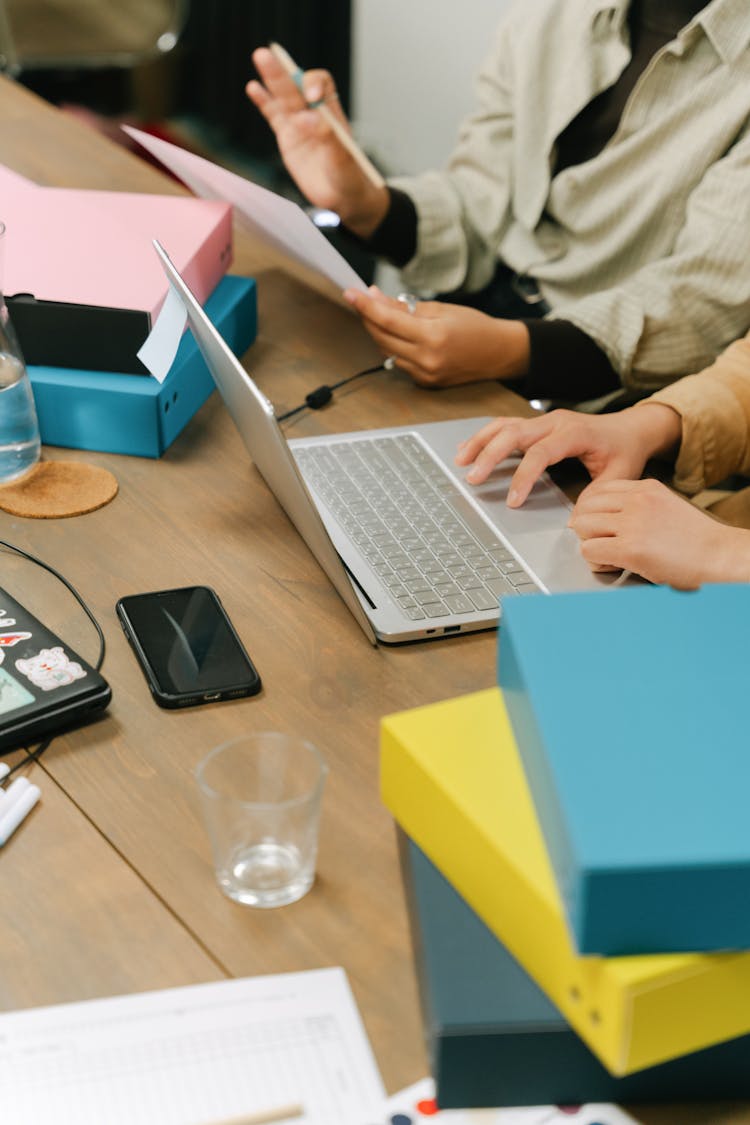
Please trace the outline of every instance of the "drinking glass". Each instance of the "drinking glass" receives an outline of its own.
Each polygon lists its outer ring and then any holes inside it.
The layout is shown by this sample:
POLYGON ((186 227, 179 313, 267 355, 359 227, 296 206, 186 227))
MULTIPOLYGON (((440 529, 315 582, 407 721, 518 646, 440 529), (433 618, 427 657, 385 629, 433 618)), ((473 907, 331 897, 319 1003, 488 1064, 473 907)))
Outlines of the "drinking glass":
POLYGON ((10 321, 2 284, 6 233, 4 224, 0 223, 0 483, 7 483, 21 477, 30 471, 39 460, 41 449, 39 429, 31 385, 13 327, 10 321))
POLYGON ((222 891, 235 901, 260 908, 290 904, 302 897, 311 887, 314 879, 322 792, 328 769, 318 749, 308 741, 280 732, 249 733, 214 748, 197 766, 196 774, 213 855, 216 879, 222 891))

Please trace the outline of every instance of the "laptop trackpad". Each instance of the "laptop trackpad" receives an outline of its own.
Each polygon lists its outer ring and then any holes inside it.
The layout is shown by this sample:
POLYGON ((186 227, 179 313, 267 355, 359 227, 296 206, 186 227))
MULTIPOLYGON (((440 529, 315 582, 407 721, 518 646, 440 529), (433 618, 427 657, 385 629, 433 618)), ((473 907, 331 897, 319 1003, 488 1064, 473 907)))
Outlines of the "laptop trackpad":
POLYGON ((617 576, 611 573, 599 575, 592 573, 582 556, 578 536, 566 525, 573 507, 553 482, 545 478, 536 483, 530 495, 520 509, 507 508, 507 497, 511 480, 519 460, 502 463, 485 484, 472 489, 472 494, 479 506, 505 536, 538 581, 548 590, 596 589, 610 585, 617 576))

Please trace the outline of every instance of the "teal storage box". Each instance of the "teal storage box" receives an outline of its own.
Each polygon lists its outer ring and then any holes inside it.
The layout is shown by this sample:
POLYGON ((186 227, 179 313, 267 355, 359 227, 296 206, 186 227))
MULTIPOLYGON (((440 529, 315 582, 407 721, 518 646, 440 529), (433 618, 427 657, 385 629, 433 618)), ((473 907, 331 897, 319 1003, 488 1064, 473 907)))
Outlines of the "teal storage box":
POLYGON ((613 1077, 565 1021, 562 1015, 417 846, 399 831, 399 844, 428 1049, 439 1107, 446 1109, 512 1105, 707 1101, 750 1098, 750 1034, 620 1078, 613 1077))
MULTIPOLYGON (((28 367, 39 420, 42 442, 49 445, 158 458, 176 438, 214 389, 213 380, 189 329, 182 338, 170 372, 162 384, 150 376, 32 366, 28 367)), ((205 304, 206 311, 232 350, 240 357, 255 339, 257 328, 256 284, 253 279, 225 275, 205 304)))
POLYGON ((750 618, 750 585, 718 585, 687 593, 658 586, 505 600, 499 642, 499 679, 573 936, 580 953, 609 955, 750 949, 750 741, 748 737, 748 638, 750 618))

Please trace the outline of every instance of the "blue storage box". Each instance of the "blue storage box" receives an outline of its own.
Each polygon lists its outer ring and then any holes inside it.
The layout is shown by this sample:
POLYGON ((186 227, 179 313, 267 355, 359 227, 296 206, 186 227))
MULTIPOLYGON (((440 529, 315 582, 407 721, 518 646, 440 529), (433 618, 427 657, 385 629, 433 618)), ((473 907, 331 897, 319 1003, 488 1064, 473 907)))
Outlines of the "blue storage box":
MULTIPOLYGON (((214 383, 190 330, 182 338, 172 368, 162 384, 150 376, 32 366, 28 367, 39 420, 42 442, 49 445, 158 458, 166 450, 213 391, 214 383)), ((232 350, 240 357, 255 339, 257 328, 256 284, 253 279, 225 275, 205 304, 206 311, 232 350)))
POLYGON ((687 593, 660 587, 640 587, 533 598, 506 599, 499 639, 499 680, 574 939, 580 953, 610 955, 750 949, 750 750, 747 733, 749 585, 718 585, 687 593))
POLYGON ((569 1026, 561 1014, 416 845, 399 830, 399 843, 428 1048, 439 1106, 446 1109, 510 1105, 573 1104, 592 1102, 677 1102, 750 1098, 750 1034, 620 1078, 613 1077, 569 1026))

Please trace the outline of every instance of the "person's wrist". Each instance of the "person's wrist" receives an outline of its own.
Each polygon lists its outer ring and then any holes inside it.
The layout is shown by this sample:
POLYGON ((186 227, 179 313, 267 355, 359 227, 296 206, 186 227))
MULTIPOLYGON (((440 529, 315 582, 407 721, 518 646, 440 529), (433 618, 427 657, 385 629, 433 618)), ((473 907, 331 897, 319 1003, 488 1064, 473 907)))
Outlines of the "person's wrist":
POLYGON ((668 405, 654 402, 643 402, 622 413, 628 414, 636 429, 638 442, 646 460, 655 457, 670 457, 676 455, 682 436, 682 420, 680 415, 668 405))
POLYGON ((743 583, 750 582, 750 531, 743 528, 737 528, 717 522, 717 532, 711 553, 710 570, 710 580, 714 582, 743 583))
POLYGON ((492 369, 487 372, 487 379, 511 380, 525 376, 528 372, 530 361, 530 335, 526 323, 519 321, 498 319, 494 322, 497 338, 496 344, 493 348, 493 358, 492 369))
POLYGON ((342 222, 355 236, 366 241, 373 235, 387 214, 390 203, 390 194, 387 187, 376 187, 368 183, 360 191, 343 201, 337 212, 342 222))

